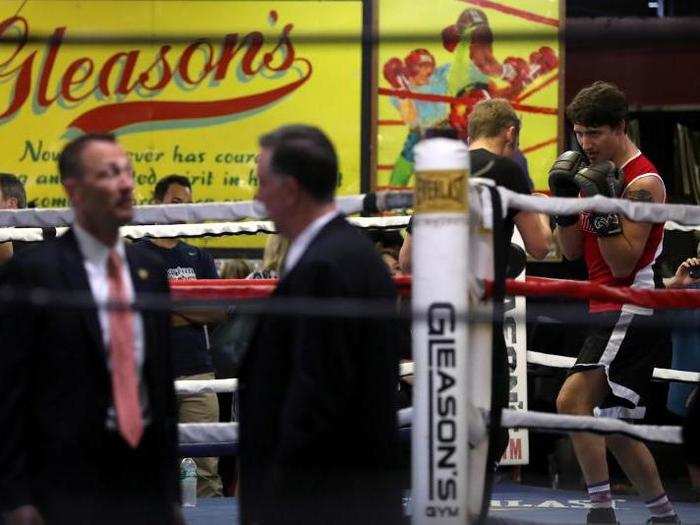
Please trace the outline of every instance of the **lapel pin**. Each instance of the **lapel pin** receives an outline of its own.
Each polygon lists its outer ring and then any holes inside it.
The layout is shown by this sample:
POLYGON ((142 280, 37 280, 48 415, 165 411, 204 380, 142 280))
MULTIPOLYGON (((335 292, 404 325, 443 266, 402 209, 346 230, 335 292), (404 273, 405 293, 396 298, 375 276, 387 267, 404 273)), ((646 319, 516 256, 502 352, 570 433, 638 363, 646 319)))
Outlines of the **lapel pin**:
POLYGON ((139 268, 137 273, 139 278, 142 280, 146 280, 148 278, 149 274, 148 270, 147 270, 143 268, 139 268))

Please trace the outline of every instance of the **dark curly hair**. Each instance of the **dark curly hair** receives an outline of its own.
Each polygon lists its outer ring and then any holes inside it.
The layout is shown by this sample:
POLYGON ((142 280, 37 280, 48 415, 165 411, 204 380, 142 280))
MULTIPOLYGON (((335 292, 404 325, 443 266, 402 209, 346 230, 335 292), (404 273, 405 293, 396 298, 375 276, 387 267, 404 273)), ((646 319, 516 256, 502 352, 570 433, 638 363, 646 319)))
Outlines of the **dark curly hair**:
POLYGON ((566 109, 567 116, 572 123, 593 127, 608 125, 614 127, 626 121, 628 114, 628 104, 624 93, 614 84, 602 81, 598 81, 580 90, 566 109))

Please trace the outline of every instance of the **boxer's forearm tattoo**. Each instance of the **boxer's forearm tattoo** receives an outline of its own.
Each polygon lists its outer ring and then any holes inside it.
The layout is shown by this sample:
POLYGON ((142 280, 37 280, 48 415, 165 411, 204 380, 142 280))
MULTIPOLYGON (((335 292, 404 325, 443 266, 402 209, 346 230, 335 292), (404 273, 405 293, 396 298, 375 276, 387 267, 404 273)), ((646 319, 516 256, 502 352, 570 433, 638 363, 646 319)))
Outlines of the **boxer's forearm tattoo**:
POLYGON ((632 190, 628 192, 627 197, 629 200, 643 202, 653 202, 653 197, 650 191, 643 189, 638 190, 632 190))

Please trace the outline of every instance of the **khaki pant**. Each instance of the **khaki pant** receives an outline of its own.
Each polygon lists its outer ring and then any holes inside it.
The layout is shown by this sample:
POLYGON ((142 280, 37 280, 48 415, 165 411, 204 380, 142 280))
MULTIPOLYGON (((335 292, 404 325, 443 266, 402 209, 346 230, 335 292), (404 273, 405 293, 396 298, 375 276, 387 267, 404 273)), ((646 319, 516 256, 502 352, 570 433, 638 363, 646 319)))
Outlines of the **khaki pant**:
MULTIPOLYGON (((214 423, 219 422, 219 408, 217 394, 197 394, 186 396, 178 396, 178 419, 180 423, 214 423)), ((199 457, 193 458, 197 466, 197 497, 219 497, 223 496, 221 479, 218 474, 218 457, 199 457)), ((181 376, 176 379, 181 380, 186 379, 193 380, 206 380, 215 379, 214 373, 205 373, 186 376, 181 376)))

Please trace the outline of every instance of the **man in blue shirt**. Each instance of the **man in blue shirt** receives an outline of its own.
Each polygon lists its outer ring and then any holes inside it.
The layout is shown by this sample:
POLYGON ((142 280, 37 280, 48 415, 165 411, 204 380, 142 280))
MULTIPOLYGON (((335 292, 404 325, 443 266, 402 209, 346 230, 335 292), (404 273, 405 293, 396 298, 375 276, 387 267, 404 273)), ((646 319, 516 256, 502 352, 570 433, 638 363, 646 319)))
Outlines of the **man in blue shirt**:
MULTIPOLYGON (((209 335, 207 323, 219 321, 213 313, 185 311, 172 313, 172 344, 175 375, 177 379, 209 380, 215 378, 214 370, 209 346, 209 335)), ((219 277, 211 254, 175 238, 162 238, 141 240, 138 245, 145 247, 160 255, 165 262, 169 280, 192 279, 213 279, 219 277)), ((178 397, 178 414, 180 423, 190 423, 219 422, 218 400, 216 394, 198 394, 178 397)), ((192 193, 190 181, 186 177, 179 175, 170 175, 158 181, 154 191, 154 203, 159 204, 192 203, 192 193)), ((213 457, 196 458, 198 479, 197 492, 200 497, 222 496, 222 485, 218 472, 218 459, 213 457)))

